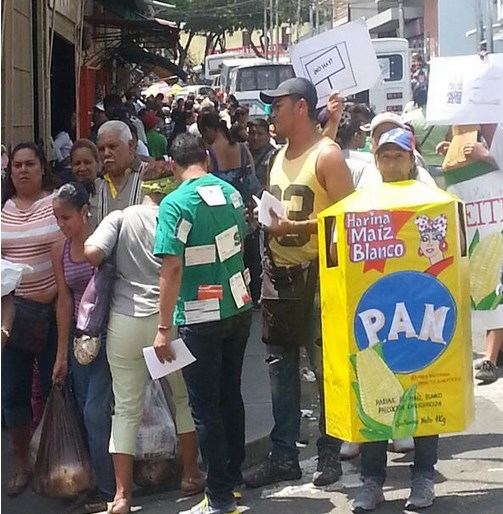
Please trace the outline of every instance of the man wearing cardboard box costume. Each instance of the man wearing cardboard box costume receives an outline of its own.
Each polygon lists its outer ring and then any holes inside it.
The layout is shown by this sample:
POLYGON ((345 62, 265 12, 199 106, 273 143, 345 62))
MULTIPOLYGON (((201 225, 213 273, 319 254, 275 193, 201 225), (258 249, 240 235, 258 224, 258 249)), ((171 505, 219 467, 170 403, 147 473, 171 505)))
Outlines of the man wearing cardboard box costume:
MULTIPOLYGON (((300 429, 300 401, 299 346, 306 345, 314 361, 315 334, 310 330, 311 320, 320 317, 313 310, 318 271, 317 213, 348 195, 353 189, 351 177, 340 148, 331 140, 322 136, 316 126, 317 93, 313 84, 304 78, 292 78, 281 83, 277 90, 261 93, 261 101, 273 105, 273 116, 277 134, 289 143, 278 152, 270 171, 268 191, 286 207, 287 217, 279 216, 271 210, 272 226, 264 227, 268 234, 267 254, 264 264, 262 291, 263 339, 268 346, 268 359, 274 419, 275 424, 271 434, 273 448, 270 458, 244 480, 248 487, 259 487, 284 480, 295 480, 301 477, 296 445, 300 429)), ((315 485, 326 485, 339 479, 341 473, 340 458, 340 440, 327 436, 323 417, 320 421, 321 436, 318 441, 319 462, 313 481, 315 485)), ((314 367, 321 371, 321 364, 312 363, 314 367)), ((318 361, 321 347, 317 344, 318 361)))
POLYGON ((353 504, 354 513, 370 512, 384 501, 383 486, 386 476, 386 455, 388 440, 413 436, 415 447, 411 489, 405 508, 424 508, 432 505, 435 498, 433 476, 437 458, 438 434, 464 430, 473 416, 473 392, 469 316, 469 299, 467 293, 467 257, 460 214, 464 210, 457 198, 440 190, 420 183, 414 163, 412 134, 399 127, 382 135, 375 153, 376 164, 384 183, 358 192, 321 213, 319 219, 320 247, 320 282, 322 302, 323 337, 325 342, 324 362, 327 432, 345 440, 362 443, 362 486, 353 504), (329 343, 337 339, 338 346, 329 343))

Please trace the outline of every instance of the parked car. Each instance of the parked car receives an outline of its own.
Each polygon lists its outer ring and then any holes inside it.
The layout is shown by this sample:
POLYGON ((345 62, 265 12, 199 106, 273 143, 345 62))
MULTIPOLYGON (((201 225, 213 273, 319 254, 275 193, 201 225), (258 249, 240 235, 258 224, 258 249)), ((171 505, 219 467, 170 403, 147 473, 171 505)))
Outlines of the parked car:
POLYGON ((210 95, 214 95, 215 93, 214 89, 207 85, 190 85, 185 87, 174 95, 176 100, 180 98, 186 98, 190 95, 194 95, 195 98, 200 95, 205 96, 210 95))

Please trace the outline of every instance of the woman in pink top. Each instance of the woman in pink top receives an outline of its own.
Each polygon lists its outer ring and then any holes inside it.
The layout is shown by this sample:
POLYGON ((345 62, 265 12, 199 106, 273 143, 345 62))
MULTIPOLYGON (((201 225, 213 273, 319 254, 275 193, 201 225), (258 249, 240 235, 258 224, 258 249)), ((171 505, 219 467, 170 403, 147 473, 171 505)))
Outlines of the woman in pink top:
MULTIPOLYGON (((46 169, 45 155, 35 143, 20 143, 13 151, 3 189, 1 223, 2 256, 14 263, 28 264, 32 270, 24 276, 15 293, 16 314, 12 328, 9 332, 6 345, 2 352, 2 411, 12 439, 15 461, 15 471, 6 488, 8 496, 19 495, 29 482, 32 473, 28 450, 31 436, 32 411, 30 402, 34 360, 38 361, 44 391, 47 395, 51 383, 50 374, 54 363, 55 329, 53 304, 56 296, 56 282, 51 263, 52 246, 63 238, 52 211, 52 186, 51 175, 46 169)), ((60 373, 54 380, 64 381, 64 373, 60 373)))

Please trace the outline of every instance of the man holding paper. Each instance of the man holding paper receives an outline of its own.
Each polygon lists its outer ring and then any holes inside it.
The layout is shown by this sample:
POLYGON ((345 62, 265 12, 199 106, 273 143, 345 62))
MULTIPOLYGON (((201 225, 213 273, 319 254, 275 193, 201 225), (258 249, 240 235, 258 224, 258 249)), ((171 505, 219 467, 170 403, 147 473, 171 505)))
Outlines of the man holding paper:
MULTIPOLYGON (((300 418, 299 347, 306 344, 321 387, 321 340, 319 336, 319 312, 312 314, 318 274, 317 214, 353 191, 352 178, 341 151, 337 144, 321 135, 317 129, 316 108, 318 100, 315 87, 308 79, 298 77, 283 81, 276 90, 261 93, 261 101, 273 105, 273 118, 278 135, 288 139, 287 145, 278 152, 271 169, 268 190, 274 198, 263 196, 262 203, 269 206, 270 220, 265 215, 263 205, 259 216, 269 237, 264 264, 262 291, 263 341, 268 345, 268 358, 275 425, 271 433, 273 448, 270 458, 245 480, 248 487, 258 487, 285 480, 292 480, 301 478, 296 442, 299 436, 300 418), (317 337, 311 321, 318 326, 317 337)), ((339 452, 342 441, 326 436, 323 416, 320 420, 321 436, 318 441, 318 467, 313 480, 315 485, 326 485, 339 479, 341 472, 339 452)))
POLYGON ((243 245, 246 227, 243 212, 243 201, 238 191, 230 184, 207 172, 208 158, 203 140, 189 134, 182 134, 175 139, 171 147, 175 177, 180 184, 177 190, 165 198, 160 207, 154 253, 163 258, 160 279, 160 314, 157 334, 154 345, 159 361, 172 360, 171 331, 173 324, 178 326, 180 336, 197 361, 183 369, 203 457, 207 470, 207 494, 204 500, 184 514, 238 514, 233 489, 242 483, 241 466, 245 456, 244 406, 241 394, 241 376, 243 360, 251 323, 251 299, 248 288, 249 274, 243 265, 243 245))

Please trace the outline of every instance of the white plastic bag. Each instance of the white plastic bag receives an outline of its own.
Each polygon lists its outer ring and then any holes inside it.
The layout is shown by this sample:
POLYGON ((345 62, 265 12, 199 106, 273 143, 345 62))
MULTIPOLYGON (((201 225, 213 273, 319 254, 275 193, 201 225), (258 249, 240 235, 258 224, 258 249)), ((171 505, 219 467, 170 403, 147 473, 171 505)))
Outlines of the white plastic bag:
POLYGON ((14 263, 4 259, 1 259, 1 295, 2 297, 14 291, 20 284, 23 274, 34 271, 31 266, 22 264, 14 263))
POLYGON ((156 459, 171 459, 175 457, 177 446, 177 438, 175 425, 163 390, 159 381, 149 380, 146 387, 143 418, 138 432, 135 458, 139 460, 156 459))

